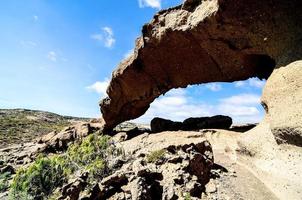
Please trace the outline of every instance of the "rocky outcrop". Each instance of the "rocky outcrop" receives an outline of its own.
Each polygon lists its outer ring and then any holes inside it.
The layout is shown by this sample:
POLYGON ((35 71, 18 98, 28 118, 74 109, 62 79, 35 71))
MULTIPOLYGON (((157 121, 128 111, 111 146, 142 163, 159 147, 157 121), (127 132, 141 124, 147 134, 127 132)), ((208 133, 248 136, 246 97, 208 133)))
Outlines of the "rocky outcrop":
POLYGON ((196 197, 201 198, 202 192, 204 192, 205 185, 209 180, 211 167, 213 166, 214 160, 211 145, 206 141, 196 144, 191 144, 176 146, 172 145, 164 150, 160 157, 157 157, 151 161, 148 161, 148 155, 141 154, 133 161, 124 165, 123 167, 112 175, 103 179, 101 183, 96 185, 88 199, 142 199, 150 200, 165 199, 176 199, 183 198, 187 195, 193 198, 196 197))
POLYGON ((80 196, 81 191, 84 190, 87 185, 88 173, 84 173, 79 177, 67 184, 62 187, 62 195, 57 199, 60 200, 68 199, 71 200, 78 200, 80 196))
POLYGON ((150 126, 151 126, 151 130, 152 132, 173 131, 184 130, 188 131, 190 130, 211 129, 229 129, 232 124, 232 118, 231 118, 227 116, 218 115, 216 116, 209 117, 189 118, 187 119, 182 122, 176 122, 169 120, 160 118, 156 118, 152 119, 150 126))
POLYGON ((63 151, 67 149, 69 144, 75 141, 83 138, 101 129, 101 124, 99 123, 79 123, 72 126, 65 127, 62 131, 58 132, 55 131, 48 134, 42 137, 37 139, 37 143, 41 144, 45 144, 45 147, 43 151, 52 152, 63 151))
POLYGON ((269 122, 271 131, 275 137, 278 143, 284 143, 302 146, 302 122, 301 124, 302 114, 302 61, 297 61, 285 67, 281 67, 274 70, 274 71, 268 80, 265 86, 262 98, 262 103, 266 109, 268 121, 269 122))
POLYGON ((134 54, 127 59, 121 62, 117 69, 113 72, 112 79, 107 90, 108 97, 101 101, 100 106, 106 124, 105 129, 111 129, 121 122, 139 117, 144 114, 153 100, 173 88, 184 87, 190 84, 206 83, 219 81, 228 82, 247 79, 251 77, 268 78, 275 66, 282 66, 294 61, 301 57, 302 26, 298 26, 302 19, 302 4, 300 0, 285 1, 281 0, 270 1, 242 0, 186 0, 183 5, 161 11, 155 15, 151 22, 145 25, 142 30, 142 36, 137 39, 134 54))

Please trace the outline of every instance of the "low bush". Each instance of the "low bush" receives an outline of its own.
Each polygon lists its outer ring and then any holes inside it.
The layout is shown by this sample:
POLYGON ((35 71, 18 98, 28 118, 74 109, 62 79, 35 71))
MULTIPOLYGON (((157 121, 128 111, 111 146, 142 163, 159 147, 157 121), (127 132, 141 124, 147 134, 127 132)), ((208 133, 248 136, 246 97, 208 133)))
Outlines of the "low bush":
POLYGON ((111 143, 109 136, 98 136, 92 134, 77 143, 70 145, 66 153, 50 157, 46 157, 40 156, 29 168, 25 169, 21 168, 15 176, 11 185, 10 196, 11 199, 46 199, 57 187, 61 187, 75 171, 88 171, 91 179, 98 180, 109 174, 112 171, 108 165, 108 161, 111 157, 120 155, 122 151, 111 143))
POLYGON ((5 172, 5 173, 0 174, 0 192, 3 192, 7 190, 9 186, 8 181, 8 180, 11 175, 9 172, 5 172))
POLYGON ((108 136, 102 136, 90 135, 82 141, 78 143, 76 143, 70 146, 67 151, 67 155, 69 158, 69 160, 77 166, 77 168, 86 170, 86 171, 90 172, 89 174, 95 178, 102 178, 106 173, 106 171, 109 171, 108 168, 106 160, 106 156, 108 156, 108 152, 110 144, 110 137, 108 136))
POLYGON ((163 149, 161 150, 157 150, 152 152, 148 155, 147 155, 146 159, 147 157, 147 162, 152 163, 154 163, 164 158, 166 152, 167 151, 163 149))
POLYGON ((184 199, 185 200, 191 200, 192 199, 190 193, 186 193, 184 199))
POLYGON ((40 156, 33 164, 26 169, 22 168, 18 171, 11 184, 10 199, 24 199, 22 198, 30 199, 34 197, 34 199, 43 199, 49 195, 57 187, 62 186, 64 182, 66 182, 68 174, 68 164, 65 158, 61 156, 54 156, 50 158, 40 156))

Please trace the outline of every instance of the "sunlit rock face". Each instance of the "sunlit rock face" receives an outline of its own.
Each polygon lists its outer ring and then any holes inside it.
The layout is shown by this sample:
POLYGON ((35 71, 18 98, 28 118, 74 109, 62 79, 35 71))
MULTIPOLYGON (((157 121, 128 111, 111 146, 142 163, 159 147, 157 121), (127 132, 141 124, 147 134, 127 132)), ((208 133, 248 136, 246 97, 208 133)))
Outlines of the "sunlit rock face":
POLYGON ((287 1, 281 0, 270 1, 246 0, 188 0, 179 6, 161 11, 154 16, 150 23, 143 25, 142 36, 137 39, 134 53, 127 59, 122 61, 114 72, 109 86, 107 90, 108 96, 100 102, 101 109, 105 123, 105 129, 111 129, 121 122, 139 117, 145 113, 154 99, 173 88, 185 87, 192 84, 215 82, 229 82, 246 79, 251 77, 268 78, 275 67, 284 66, 301 57, 302 26, 299 25, 302 19, 302 3, 298 0, 287 1))
POLYGON ((262 103, 266 109, 267 113, 266 116, 270 124, 270 128, 275 138, 278 143, 284 143, 302 146, 302 122, 301 124, 302 114, 302 60, 291 63, 290 65, 276 69, 274 71, 268 80, 263 92, 262 103))

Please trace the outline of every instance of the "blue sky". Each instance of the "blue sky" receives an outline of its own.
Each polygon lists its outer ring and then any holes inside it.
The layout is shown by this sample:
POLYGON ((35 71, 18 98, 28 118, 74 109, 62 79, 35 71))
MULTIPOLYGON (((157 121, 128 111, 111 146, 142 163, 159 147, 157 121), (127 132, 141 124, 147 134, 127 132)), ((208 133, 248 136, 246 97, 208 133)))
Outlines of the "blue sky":
MULTIPOLYGON (((0 5, 0 95, 0 108, 24 108, 45 110, 67 115, 90 117, 100 116, 98 101, 103 96, 112 72, 120 61, 134 48, 134 41, 140 34, 142 25, 150 20, 159 9, 179 4, 182 0, 112 0, 108 1, 100 0, 75 1, 71 0, 1 0, 0 5)), ((179 120, 192 116, 219 114, 226 114, 231 115, 237 123, 260 121, 263 115, 263 110, 259 104, 259 100, 264 82, 256 79, 252 79, 244 82, 228 83, 219 83, 195 86, 191 86, 186 89, 173 90, 155 101, 145 116, 141 117, 136 121, 145 123, 155 116, 164 117, 179 120)))

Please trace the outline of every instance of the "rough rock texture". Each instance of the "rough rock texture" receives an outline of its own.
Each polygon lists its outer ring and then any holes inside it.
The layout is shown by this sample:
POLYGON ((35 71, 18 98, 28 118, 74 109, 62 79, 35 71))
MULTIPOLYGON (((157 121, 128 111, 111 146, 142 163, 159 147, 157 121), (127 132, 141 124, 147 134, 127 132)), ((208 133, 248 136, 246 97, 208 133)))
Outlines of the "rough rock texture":
POLYGON ((150 122, 151 131, 154 132, 171 131, 186 130, 190 130, 211 129, 229 129, 232 124, 232 118, 231 118, 227 116, 218 115, 216 116, 209 117, 189 118, 187 119, 182 122, 176 122, 169 120, 160 118, 156 118, 152 119, 151 124, 150 122))
MULTIPOLYGON (((143 134, 122 143, 126 153, 135 153, 135 155, 148 155, 148 153, 159 149, 166 149, 170 146, 184 146, 192 143, 197 144, 207 140, 211 144, 213 151, 215 163, 212 168, 210 181, 206 186, 206 190, 203 194, 202 200, 215 200, 238 199, 250 199, 265 200, 269 199, 273 200, 278 199, 268 186, 261 181, 264 179, 269 178, 271 174, 266 174, 259 176, 255 176, 255 172, 256 168, 253 166, 250 171, 245 165, 242 165, 241 154, 235 153, 238 146, 237 141, 245 134, 224 130, 203 130, 199 131, 182 131, 164 132, 153 134, 143 134), (213 192, 216 188, 217 192, 213 192), (215 186, 212 185, 214 181, 215 186)), ((289 168, 287 165, 287 170, 282 170, 282 178, 278 177, 275 177, 274 185, 268 183, 268 185, 273 187, 279 186, 283 187, 283 191, 284 195, 291 193, 292 188, 288 189, 284 186, 283 179, 289 168)), ((273 162, 267 162, 261 161, 261 164, 269 166, 273 162)), ((291 198, 292 196, 288 196, 289 198, 282 198, 285 199, 300 199, 298 198, 291 198)), ((142 159, 138 156, 134 156, 133 159, 142 159)), ((292 181, 296 180, 294 177, 289 177, 292 181)), ((302 179, 297 179, 300 184, 302 179)), ((249 156, 247 160, 252 160, 249 156)), ((190 199, 196 199, 194 196, 190 199)), ((297 167, 296 171, 300 169, 297 167)), ((280 165, 278 169, 280 170, 280 165)))
POLYGON ((274 70, 274 71, 268 80, 265 86, 262 98, 262 102, 264 106, 267 111, 267 117, 269 121, 270 128, 276 139, 278 143, 282 143, 293 144, 298 146, 302 146, 302 121, 301 123, 302 115, 302 61, 297 61, 285 67, 281 67, 274 70))
POLYGON ((123 166, 122 168, 112 175, 103 179, 101 183, 94 190, 99 192, 92 192, 90 199, 123 199, 152 200, 165 199, 169 200, 183 198, 187 194, 192 197, 196 197, 200 199, 205 185, 209 181, 210 175, 210 171, 214 161, 213 157, 212 148, 209 142, 205 141, 197 144, 190 144, 179 146, 172 145, 167 148, 162 156, 152 162, 147 162, 144 154, 142 154, 133 161, 123 166))
POLYGON ((209 129, 229 129, 232 124, 232 118, 227 116, 217 115, 216 116, 208 117, 193 118, 189 118, 183 121, 183 130, 190 130, 209 129))
POLYGON ((171 131, 175 131, 183 129, 182 128, 182 122, 176 122, 169 120, 157 117, 157 118, 152 119, 150 125, 152 133, 153 132, 171 131))
POLYGON ((263 90, 262 103, 266 111, 265 119, 253 129, 243 134, 238 143, 239 146, 238 151, 239 155, 244 155, 247 157, 241 161, 253 171, 262 181, 266 185, 274 192, 279 199, 301 199, 302 195, 301 190, 301 185, 302 175, 300 172, 302 168, 302 137, 301 132, 302 106, 301 73, 302 61, 297 61, 286 66, 275 69, 269 78, 263 90))
POLYGON ((185 87, 190 84, 205 83, 218 81, 227 82, 242 80, 252 77, 268 78, 276 64, 282 66, 294 61, 301 57, 302 26, 298 25, 302 22, 302 4, 300 0, 286 1, 282 0, 266 1, 248 0, 186 0, 183 5, 161 11, 155 15, 152 21, 143 27, 141 37, 137 39, 134 54, 127 59, 121 62, 117 69, 113 72, 112 79, 107 90, 108 97, 101 101, 100 105, 106 125, 105 129, 111 129, 121 122, 138 117, 145 113, 152 101, 172 88, 185 87))
POLYGON ((68 144, 75 141, 85 137, 101 129, 101 124, 99 123, 79 123, 72 126, 65 127, 62 131, 58 132, 55 131, 48 134, 42 137, 37 139, 37 143, 46 145, 44 149, 44 151, 50 152, 54 152, 66 150, 68 148, 68 144))
POLYGON ((69 183, 63 186, 62 191, 62 195, 57 199, 59 200, 63 200, 68 198, 70 200, 78 200, 80 195, 80 192, 86 187, 87 183, 88 173, 83 173, 82 175, 74 180, 73 180, 69 183))

